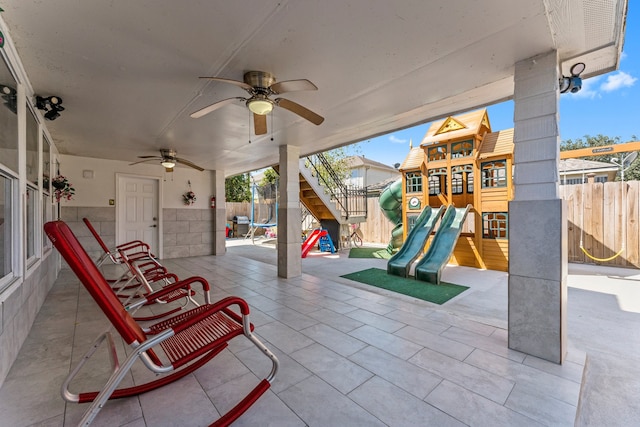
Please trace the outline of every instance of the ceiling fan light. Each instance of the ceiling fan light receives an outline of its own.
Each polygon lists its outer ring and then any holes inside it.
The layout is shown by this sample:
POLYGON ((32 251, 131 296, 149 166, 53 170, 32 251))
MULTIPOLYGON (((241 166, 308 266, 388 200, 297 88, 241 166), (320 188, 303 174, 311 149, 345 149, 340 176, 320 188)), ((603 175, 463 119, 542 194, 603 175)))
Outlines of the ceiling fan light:
POLYGON ((266 115, 270 113, 273 109, 273 103, 268 100, 264 99, 255 99, 247 101, 247 107, 255 114, 262 115, 266 115))
POLYGON ((170 160, 163 160, 161 163, 162 166, 168 169, 172 169, 175 165, 175 162, 170 160))

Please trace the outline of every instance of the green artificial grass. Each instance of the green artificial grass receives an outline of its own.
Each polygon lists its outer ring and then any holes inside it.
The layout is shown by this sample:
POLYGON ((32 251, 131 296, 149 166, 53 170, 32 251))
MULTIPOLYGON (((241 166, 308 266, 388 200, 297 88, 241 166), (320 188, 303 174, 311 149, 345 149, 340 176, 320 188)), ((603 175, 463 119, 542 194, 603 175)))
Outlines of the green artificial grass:
POLYGON ((437 304, 442 304, 466 290, 469 287, 442 282, 438 285, 413 279, 390 275, 384 270, 376 268, 370 268, 361 271, 344 275, 341 277, 384 289, 399 293, 437 304))
POLYGON ((387 252, 386 248, 372 247, 363 247, 359 248, 355 247, 350 249, 349 258, 371 258, 386 259, 390 259, 391 255, 387 252))

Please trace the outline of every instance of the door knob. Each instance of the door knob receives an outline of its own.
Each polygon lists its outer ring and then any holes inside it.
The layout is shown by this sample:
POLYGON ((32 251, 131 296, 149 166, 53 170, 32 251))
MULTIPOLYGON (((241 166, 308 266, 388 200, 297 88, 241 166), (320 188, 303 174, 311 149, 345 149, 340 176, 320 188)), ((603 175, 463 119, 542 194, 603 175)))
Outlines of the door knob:
POLYGON ((150 227, 154 227, 154 228, 158 226, 154 224, 155 225, 151 225, 150 227))

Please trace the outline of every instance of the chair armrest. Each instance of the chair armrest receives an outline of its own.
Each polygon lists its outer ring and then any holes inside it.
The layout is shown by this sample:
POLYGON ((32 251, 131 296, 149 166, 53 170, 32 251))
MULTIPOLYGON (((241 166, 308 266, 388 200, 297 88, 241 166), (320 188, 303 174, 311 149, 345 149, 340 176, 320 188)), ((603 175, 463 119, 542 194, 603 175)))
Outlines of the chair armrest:
POLYGON ((176 290, 183 289, 190 289, 192 283, 201 283, 204 292, 210 292, 210 286, 206 279, 196 276, 195 276, 169 284, 161 289, 146 295, 135 303, 127 306, 127 311, 145 304, 150 301, 160 298, 176 290))

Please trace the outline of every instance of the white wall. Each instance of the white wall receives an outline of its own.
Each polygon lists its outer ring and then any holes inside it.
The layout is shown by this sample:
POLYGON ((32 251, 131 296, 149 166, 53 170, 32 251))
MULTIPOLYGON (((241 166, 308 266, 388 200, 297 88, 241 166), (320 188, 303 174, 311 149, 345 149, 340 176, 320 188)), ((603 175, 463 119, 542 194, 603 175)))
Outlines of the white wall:
POLYGON ((208 208, 213 189, 212 184, 212 172, 206 170, 201 172, 191 168, 179 166, 175 167, 173 173, 165 173, 163 167, 158 163, 152 162, 130 166, 130 162, 100 159, 67 155, 59 155, 60 167, 60 173, 68 178, 75 189, 75 195, 71 201, 61 201, 62 206, 77 207, 109 207, 109 199, 116 199, 116 173, 136 175, 161 178, 161 189, 163 197, 163 208, 178 208, 185 207, 182 195, 189 190, 188 181, 191 180, 191 189, 196 194, 197 200, 191 207, 196 208, 208 208), (83 171, 93 171, 93 179, 83 177, 83 171))

